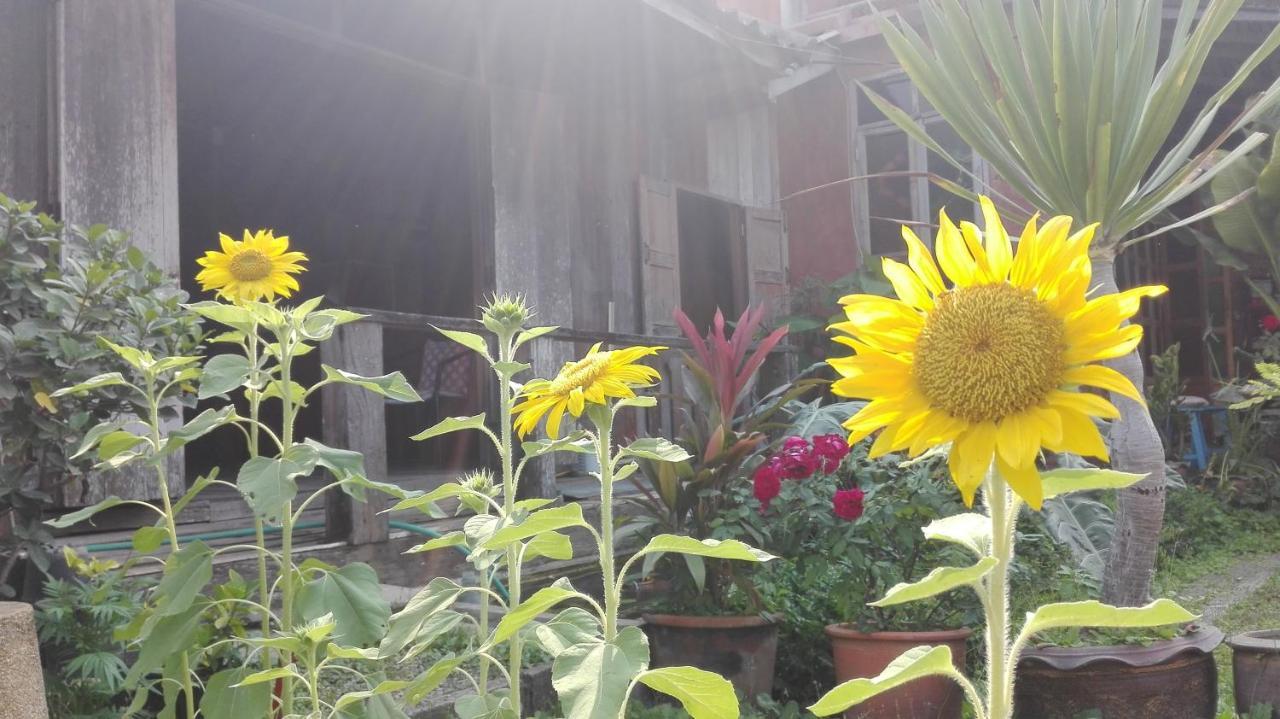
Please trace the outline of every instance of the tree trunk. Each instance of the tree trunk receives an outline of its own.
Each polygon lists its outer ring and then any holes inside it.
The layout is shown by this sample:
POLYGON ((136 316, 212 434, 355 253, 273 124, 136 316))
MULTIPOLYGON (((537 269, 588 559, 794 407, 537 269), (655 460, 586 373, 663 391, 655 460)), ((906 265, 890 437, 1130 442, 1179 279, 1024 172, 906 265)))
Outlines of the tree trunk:
MULTIPOLYGON (((1165 507, 1165 454, 1162 440, 1146 407, 1130 399, 1112 393, 1111 399, 1122 415, 1111 426, 1109 441, 1112 465, 1116 470, 1147 475, 1141 482, 1118 493, 1113 535, 1103 578, 1102 601, 1119 606, 1136 606, 1148 602, 1165 507)), ((1093 265, 1094 280, 1101 293, 1118 292, 1113 256, 1095 257, 1093 265)), ((1140 392, 1144 390, 1144 368, 1139 351, 1107 363, 1130 379, 1140 392)))

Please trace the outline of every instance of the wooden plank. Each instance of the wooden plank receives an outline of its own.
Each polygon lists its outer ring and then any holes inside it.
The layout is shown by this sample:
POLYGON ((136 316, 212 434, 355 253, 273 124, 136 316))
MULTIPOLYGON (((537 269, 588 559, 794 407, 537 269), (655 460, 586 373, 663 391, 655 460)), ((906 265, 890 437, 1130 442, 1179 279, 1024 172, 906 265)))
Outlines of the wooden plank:
POLYGON ((680 256, 678 230, 677 192, 672 183, 641 176, 638 182, 639 227, 641 240, 643 312, 644 329, 647 334, 658 336, 679 336, 679 331, 672 314, 680 305, 680 256))
MULTIPOLYGON (((176 90, 173 3, 154 0, 68 0, 55 4, 55 41, 57 128, 57 194, 64 220, 80 224, 103 223, 127 232, 132 242, 163 270, 175 275, 179 266, 176 90)), ((89 505, 110 495, 148 499, 159 496, 153 470, 142 468, 92 477, 86 482, 69 484, 61 500, 65 506, 89 505)), ((182 451, 171 454, 167 468, 170 493, 179 494, 184 486, 182 451)))
MULTIPOLYGON (((360 452, 364 457, 365 474, 372 481, 385 482, 387 478, 385 399, 379 395, 349 385, 329 385, 322 389, 323 442, 332 447, 360 452)), ((344 539, 351 545, 385 542, 388 537, 388 518, 380 513, 387 505, 383 494, 370 491, 364 503, 354 501, 346 494, 331 490, 326 498, 326 533, 332 539, 344 539)), ((383 341, 381 324, 363 321, 339 326, 332 339, 320 347, 322 363, 364 376, 383 375, 382 363, 383 341)))
POLYGON ((48 154, 48 87, 47 52, 49 15, 53 6, 46 0, 8 0, 0 5, 0 67, 5 69, 0 75, 0 159, 0 191, 19 201, 36 200, 47 210, 49 201, 48 154))

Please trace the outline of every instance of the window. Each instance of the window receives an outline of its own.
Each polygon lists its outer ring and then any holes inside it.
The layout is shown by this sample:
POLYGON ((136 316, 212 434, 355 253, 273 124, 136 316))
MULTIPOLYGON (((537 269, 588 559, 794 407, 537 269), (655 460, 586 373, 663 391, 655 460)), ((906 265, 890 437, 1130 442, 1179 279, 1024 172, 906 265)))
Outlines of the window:
POLYGON ((855 225, 861 250, 870 255, 898 254, 904 251, 900 231, 900 225, 910 224, 926 243, 931 241, 933 227, 943 207, 954 221, 973 220, 977 213, 976 205, 930 183, 927 177, 908 174, 929 172, 971 189, 979 189, 974 177, 985 178, 985 165, 919 94, 909 80, 900 73, 867 83, 879 94, 923 124, 930 136, 950 155, 970 168, 972 175, 961 171, 905 133, 875 106, 859 87, 852 99, 854 169, 857 176, 882 175, 876 178, 852 184, 855 225))

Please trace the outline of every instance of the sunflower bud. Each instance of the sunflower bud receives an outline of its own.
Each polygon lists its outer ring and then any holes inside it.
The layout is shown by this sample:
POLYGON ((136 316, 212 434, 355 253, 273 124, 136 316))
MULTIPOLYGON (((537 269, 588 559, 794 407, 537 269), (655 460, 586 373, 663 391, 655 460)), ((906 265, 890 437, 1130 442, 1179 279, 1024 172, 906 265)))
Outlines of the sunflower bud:
POLYGON ((523 296, 519 294, 494 294, 485 305, 481 307, 481 320, 485 327, 496 334, 503 336, 510 336, 521 330, 534 314, 527 304, 523 296))
MULTIPOLYGON (((493 474, 488 469, 480 469, 468 473, 461 479, 460 484, 463 488, 487 497, 494 497, 497 493, 493 474)), ((487 502, 474 494, 467 493, 459 496, 460 504, 476 514, 485 511, 487 502)))

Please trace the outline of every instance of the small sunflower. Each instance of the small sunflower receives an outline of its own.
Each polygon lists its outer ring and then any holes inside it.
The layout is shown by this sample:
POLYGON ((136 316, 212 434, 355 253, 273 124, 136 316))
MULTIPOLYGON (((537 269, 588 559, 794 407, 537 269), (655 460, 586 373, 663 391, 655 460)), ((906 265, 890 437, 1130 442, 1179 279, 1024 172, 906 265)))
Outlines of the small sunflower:
POLYGON ((667 348, 640 346, 602 352, 598 343, 581 359, 566 363, 553 380, 536 379, 525 384, 521 394, 524 399, 513 408, 518 415, 514 425, 520 437, 525 437, 546 415, 548 436, 559 438, 561 422, 566 408, 574 418, 582 416, 586 403, 605 404, 608 398, 635 398, 634 387, 652 384, 660 378, 658 371, 650 367, 635 363, 641 358, 652 355, 667 348))
POLYGON ((1165 287, 1139 287, 1116 294, 1090 294, 1091 268, 1088 250, 1096 225, 1070 234, 1071 218, 1055 216, 1039 227, 1034 216, 1023 231, 1015 254, 994 205, 986 197, 980 199, 987 231, 965 221, 958 227, 942 212, 936 245, 937 262, 910 228, 902 228, 909 255, 907 264, 884 258, 884 272, 899 299, 855 294, 841 299, 847 321, 832 325, 835 341, 853 348, 855 355, 828 360, 841 377, 832 386, 837 395, 868 400, 868 404, 845 423, 852 444, 882 429, 871 449, 872 457, 903 450, 916 457, 929 448, 951 442, 949 472, 969 506, 993 462, 1001 478, 1034 509, 1042 504, 1042 486, 1035 464, 1041 449, 1106 459, 1109 453, 1093 418, 1116 419, 1120 413, 1109 400, 1081 388, 1099 388, 1142 403, 1142 395, 1122 373, 1096 363, 1128 355, 1141 341, 1142 327, 1123 323, 1138 312, 1141 298, 1163 295, 1165 287), (952 283, 944 285, 943 271, 952 283))
POLYGON ((288 251, 289 237, 275 237, 272 230, 261 230, 251 234, 246 228, 243 241, 236 241, 224 233, 219 235, 222 251, 209 251, 196 261, 204 268, 195 276, 204 291, 214 290, 225 299, 232 301, 274 300, 276 295, 287 298, 300 287, 292 274, 306 270, 299 263, 308 260, 304 253, 288 251))

